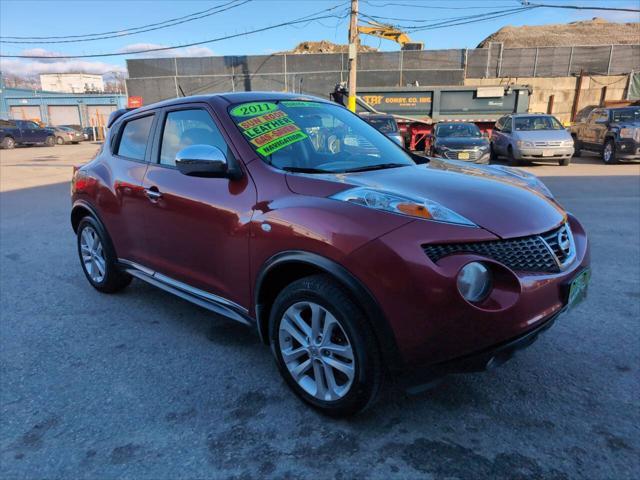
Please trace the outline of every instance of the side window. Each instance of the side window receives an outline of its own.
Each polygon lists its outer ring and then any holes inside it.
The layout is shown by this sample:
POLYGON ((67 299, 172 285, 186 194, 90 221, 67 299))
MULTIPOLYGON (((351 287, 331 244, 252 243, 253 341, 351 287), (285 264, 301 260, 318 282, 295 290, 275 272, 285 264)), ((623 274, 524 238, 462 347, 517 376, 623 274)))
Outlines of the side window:
POLYGON ((118 148, 117 155, 136 160, 144 160, 150 131, 153 120, 153 115, 143 117, 129 121, 124 125, 123 130, 118 148))
POLYGON ((508 133, 511 132, 512 128, 512 119, 513 118, 509 117, 504 121, 502 129, 503 131, 508 133))
POLYGON ((208 112, 202 109, 190 109, 170 112, 167 114, 163 131, 160 153, 160 164, 174 166, 177 153, 186 147, 197 144, 216 146, 230 158, 232 155, 222 135, 208 112))
POLYGON ((0 119, 0 128, 12 128, 16 126, 15 123, 9 120, 4 120, 0 119))
POLYGON ((590 114, 588 118, 588 123, 595 123, 597 119, 601 116, 602 111, 600 110, 593 110, 590 114))
POLYGON ((497 130, 501 130, 503 128, 505 117, 500 117, 502 118, 499 118, 495 125, 495 126, 497 130))

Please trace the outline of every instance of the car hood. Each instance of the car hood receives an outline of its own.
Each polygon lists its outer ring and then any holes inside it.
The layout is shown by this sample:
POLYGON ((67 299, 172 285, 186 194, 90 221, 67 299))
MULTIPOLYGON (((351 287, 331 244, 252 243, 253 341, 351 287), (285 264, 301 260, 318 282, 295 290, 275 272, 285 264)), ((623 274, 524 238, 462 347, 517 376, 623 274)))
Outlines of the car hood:
POLYGON ((526 141, 548 141, 571 140, 570 133, 565 129, 560 130, 527 130, 525 131, 517 130, 514 132, 518 139, 526 141))
POLYGON ((441 137, 435 139, 435 146, 444 146, 450 148, 457 149, 472 148, 478 146, 488 146, 488 140, 484 138, 472 137, 441 137))
POLYGON ((511 238, 546 232, 559 225, 566 217, 565 212, 536 178, 523 171, 500 166, 474 166, 461 162, 432 159, 428 164, 345 174, 287 174, 287 183, 293 192, 306 195, 329 196, 352 187, 366 187, 407 196, 425 198, 439 203, 472 221, 479 226, 503 238, 511 238))

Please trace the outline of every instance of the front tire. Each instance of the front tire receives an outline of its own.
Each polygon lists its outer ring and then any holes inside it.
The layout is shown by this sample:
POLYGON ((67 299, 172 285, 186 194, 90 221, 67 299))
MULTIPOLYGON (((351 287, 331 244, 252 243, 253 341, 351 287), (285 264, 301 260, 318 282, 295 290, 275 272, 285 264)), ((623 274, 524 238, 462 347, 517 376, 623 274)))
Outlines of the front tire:
POLYGON ((572 136, 574 143, 574 152, 573 157, 580 157, 582 152, 581 145, 581 144, 576 135, 572 135, 572 136))
POLYGON ((113 293, 123 289, 131 282, 132 277, 118 268, 116 256, 103 226, 92 217, 87 216, 80 221, 77 231, 77 250, 83 271, 90 284, 97 290, 104 293, 113 293))
POLYGON ((569 158, 564 158, 559 160, 558 162, 560 166, 566 166, 570 165, 571 161, 571 160, 570 156, 569 158))
POLYGON ((54 146, 56 142, 54 136, 50 136, 46 138, 45 142, 45 146, 50 147, 54 146))
POLYGON ((270 321, 270 343, 279 371, 291 389, 304 401, 323 413, 332 416, 346 416, 361 412, 374 402, 382 384, 383 371, 379 349, 372 329, 361 309, 329 275, 314 275, 293 282, 278 295, 271 310, 270 321))
POLYGON ((605 144, 602 156, 604 163, 608 165, 612 165, 617 163, 615 143, 613 140, 608 140, 605 144))
POLYGON ((64 139, 61 137, 57 137, 56 139, 56 143, 59 145, 63 145, 64 143, 64 139))

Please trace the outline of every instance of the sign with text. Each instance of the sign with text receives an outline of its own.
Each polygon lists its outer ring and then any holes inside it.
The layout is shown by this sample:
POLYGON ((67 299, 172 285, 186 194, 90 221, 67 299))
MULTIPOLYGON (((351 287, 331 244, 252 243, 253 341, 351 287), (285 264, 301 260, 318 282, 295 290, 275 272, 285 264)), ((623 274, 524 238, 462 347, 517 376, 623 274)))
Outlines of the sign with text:
POLYGON ((432 92, 413 92, 409 93, 397 92, 381 92, 379 93, 371 92, 359 94, 363 100, 380 112, 401 115, 414 115, 427 116, 431 114, 432 92))

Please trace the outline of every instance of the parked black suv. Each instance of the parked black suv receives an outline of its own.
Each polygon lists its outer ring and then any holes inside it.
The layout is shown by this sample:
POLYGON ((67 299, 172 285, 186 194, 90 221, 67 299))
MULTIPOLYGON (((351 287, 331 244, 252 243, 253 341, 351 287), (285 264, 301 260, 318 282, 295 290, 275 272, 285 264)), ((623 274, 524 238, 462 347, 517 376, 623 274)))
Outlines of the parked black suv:
POLYGON ((55 146, 55 136, 53 130, 47 128, 43 128, 33 121, 21 120, 0 120, 0 147, 8 149, 13 149, 16 145, 37 144, 43 144, 49 146, 55 146))
POLYGON ((614 164, 620 161, 627 161, 640 160, 640 106, 632 106, 628 107, 604 108, 593 108, 588 115, 580 117, 578 121, 571 128, 571 134, 574 139, 575 155, 579 156, 582 150, 588 150, 601 153, 603 161, 608 164, 614 164))

